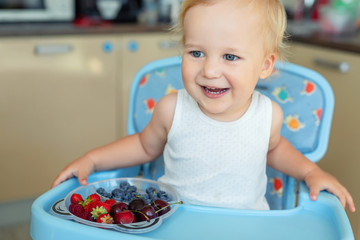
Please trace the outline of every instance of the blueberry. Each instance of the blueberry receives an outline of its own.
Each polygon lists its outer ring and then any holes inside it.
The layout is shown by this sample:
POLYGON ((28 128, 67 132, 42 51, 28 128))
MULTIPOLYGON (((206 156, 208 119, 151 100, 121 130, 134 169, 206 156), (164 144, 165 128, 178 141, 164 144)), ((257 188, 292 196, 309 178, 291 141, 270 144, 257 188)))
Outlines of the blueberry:
POLYGON ((113 199, 119 202, 123 201, 123 197, 119 196, 120 197, 116 197, 112 196, 112 200, 113 199))
POLYGON ((102 195, 102 194, 106 192, 104 188, 101 187, 97 189, 96 192, 102 195))
POLYGON ((156 193, 156 189, 152 187, 148 187, 147 189, 146 187, 146 192, 148 195, 148 196, 152 197, 153 195, 154 189, 156 193))
POLYGON ((112 193, 111 193, 114 198, 116 197, 117 198, 122 197, 122 196, 124 193, 121 189, 117 188, 113 190, 112 193))
POLYGON ((168 201, 169 197, 167 193, 164 191, 160 191, 157 193, 157 197, 162 200, 167 201, 168 201))
POLYGON ((125 190, 127 190, 130 185, 127 181, 122 181, 122 183, 121 181, 119 185, 120 189, 125 190))
POLYGON ((137 190, 136 186, 132 186, 134 185, 128 187, 127 191, 132 192, 136 192, 137 190))
POLYGON ((141 194, 140 197, 141 198, 147 203, 145 204, 150 204, 151 200, 151 198, 148 198, 150 197, 146 194, 141 194))
POLYGON ((141 194, 138 192, 132 192, 131 195, 136 198, 141 198, 141 194))
POLYGON ((111 198, 112 196, 112 194, 107 192, 106 192, 101 195, 107 198, 111 198))
POLYGON ((123 196, 123 201, 124 201, 128 202, 132 200, 132 194, 130 193, 125 193, 123 196))
POLYGON ((102 196, 107 198, 111 198, 112 196, 112 194, 106 191, 104 188, 100 187, 101 188, 96 189, 96 192, 102 196))
POLYGON ((129 200, 130 198, 130 201, 137 198, 141 198, 140 195, 140 193, 136 192, 132 192, 128 194, 130 194, 129 200))

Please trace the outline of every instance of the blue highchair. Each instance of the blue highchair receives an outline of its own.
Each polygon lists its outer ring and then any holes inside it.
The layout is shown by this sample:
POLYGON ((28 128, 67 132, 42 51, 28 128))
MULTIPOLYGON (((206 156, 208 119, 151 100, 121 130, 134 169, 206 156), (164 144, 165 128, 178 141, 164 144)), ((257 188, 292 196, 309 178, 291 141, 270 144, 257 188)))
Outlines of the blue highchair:
MULTIPOLYGON (((305 184, 267 167, 268 180, 266 196, 270 206, 271 211, 239 210, 199 206, 184 204, 179 206, 175 213, 161 223, 160 227, 152 231, 140 234, 130 234, 88 226, 80 223, 53 215, 51 209, 57 201, 61 200, 71 191, 80 186, 77 179, 71 179, 50 190, 39 197, 34 201, 31 211, 31 236, 34 240, 69 239, 190 239, 324 239, 355 239, 347 216, 338 199, 325 191, 321 192, 317 201, 310 200, 309 191, 305 184)), ((258 82, 256 90, 266 95, 280 105, 284 113, 284 121, 281 133, 300 151, 313 162, 319 161, 324 155, 327 149, 334 104, 334 97, 331 87, 323 77, 314 71, 289 63, 276 63, 276 68, 271 76, 258 82)), ((183 87, 181 76, 181 57, 172 57, 151 62, 140 70, 135 77, 131 88, 128 121, 128 134, 136 133, 142 130, 150 120, 153 107, 161 97, 183 87)), ((124 169, 94 173, 89 178, 89 182, 120 177, 135 177, 141 173, 144 178, 156 180, 164 173, 163 159, 161 157, 148 164, 124 169)))

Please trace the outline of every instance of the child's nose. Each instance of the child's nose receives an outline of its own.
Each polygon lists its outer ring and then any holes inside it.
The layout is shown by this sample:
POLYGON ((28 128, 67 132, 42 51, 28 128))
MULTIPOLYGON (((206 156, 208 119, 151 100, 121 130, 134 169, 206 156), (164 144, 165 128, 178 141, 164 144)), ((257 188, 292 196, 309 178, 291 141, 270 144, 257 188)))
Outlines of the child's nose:
POLYGON ((202 72, 203 72, 203 76, 208 79, 215 79, 220 77, 221 75, 221 64, 220 62, 215 60, 216 59, 209 59, 209 58, 204 61, 202 72))

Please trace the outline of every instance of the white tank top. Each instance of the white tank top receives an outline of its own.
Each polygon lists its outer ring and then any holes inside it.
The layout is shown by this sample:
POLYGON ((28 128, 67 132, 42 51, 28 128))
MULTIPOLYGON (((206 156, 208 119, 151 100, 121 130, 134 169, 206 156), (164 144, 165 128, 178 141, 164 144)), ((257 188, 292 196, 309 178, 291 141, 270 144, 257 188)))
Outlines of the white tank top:
POLYGON ((269 210, 265 196, 267 179, 266 172, 266 162, 272 117, 272 107, 270 99, 256 91, 253 94, 251 103, 245 114, 240 118, 231 122, 221 122, 207 117, 201 110, 193 98, 183 89, 178 92, 177 104, 173 121, 164 151, 165 173, 159 180, 174 187, 179 193, 184 203, 191 204, 243 209, 269 210))

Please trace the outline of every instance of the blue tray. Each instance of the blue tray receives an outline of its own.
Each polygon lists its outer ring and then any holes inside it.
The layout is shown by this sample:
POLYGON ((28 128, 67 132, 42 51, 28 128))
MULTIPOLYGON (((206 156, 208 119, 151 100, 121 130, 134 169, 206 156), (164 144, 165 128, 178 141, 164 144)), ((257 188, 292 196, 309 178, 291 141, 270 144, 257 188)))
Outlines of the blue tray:
MULTIPOLYGON (((217 239, 307 239, 325 240, 354 239, 353 233, 348 219, 344 210, 336 197, 326 192, 321 192, 316 202, 310 200, 308 190, 304 183, 300 183, 298 207, 288 210, 272 210, 268 211, 238 210, 187 205, 180 205, 176 212, 164 221, 160 227, 150 232, 139 234, 129 234, 111 230, 97 228, 57 217, 50 214, 51 206, 58 200, 63 198, 72 190, 80 186, 77 179, 70 179, 36 199, 32 206, 30 232, 32 239, 39 240, 86 239, 92 240, 119 239, 169 239, 173 240, 180 239, 217 239)), ((88 182, 99 181, 105 176, 99 173, 91 175, 88 182)), ((112 175, 107 172, 106 178, 112 175)))

